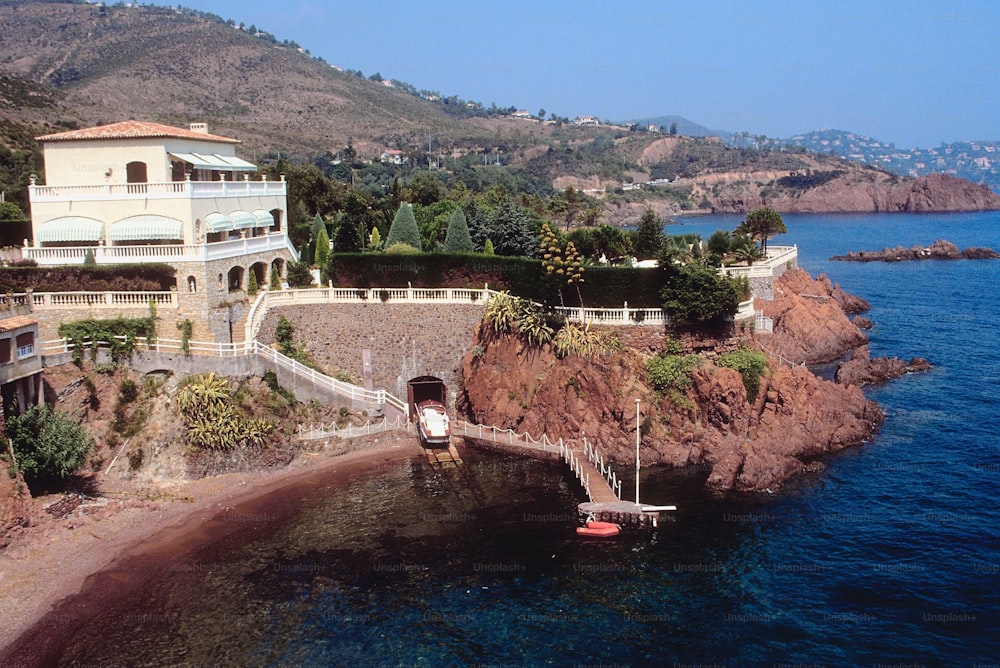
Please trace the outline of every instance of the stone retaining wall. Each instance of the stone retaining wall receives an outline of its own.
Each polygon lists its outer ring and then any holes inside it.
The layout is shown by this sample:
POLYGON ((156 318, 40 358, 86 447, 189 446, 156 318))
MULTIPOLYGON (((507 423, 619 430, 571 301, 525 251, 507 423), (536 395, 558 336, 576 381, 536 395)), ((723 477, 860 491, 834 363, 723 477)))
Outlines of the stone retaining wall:
POLYGON ((362 349, 371 349, 373 389, 384 389, 405 400, 407 381, 417 376, 428 375, 443 378, 452 399, 458 391, 464 354, 472 342, 475 330, 482 317, 483 305, 461 304, 398 304, 377 302, 362 304, 335 304, 282 306, 269 310, 259 329, 257 340, 268 345, 272 344, 278 319, 282 315, 294 325, 293 339, 329 376, 345 372, 355 384, 364 385, 362 349))

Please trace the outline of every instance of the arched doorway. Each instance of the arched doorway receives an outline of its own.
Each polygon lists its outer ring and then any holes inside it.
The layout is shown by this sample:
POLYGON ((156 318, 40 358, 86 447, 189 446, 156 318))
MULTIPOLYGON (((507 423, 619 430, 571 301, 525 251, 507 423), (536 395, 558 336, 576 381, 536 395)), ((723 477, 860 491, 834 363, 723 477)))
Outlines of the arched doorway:
POLYGON ((230 292, 243 289, 244 285, 244 268, 237 266, 230 269, 227 275, 227 285, 230 292))

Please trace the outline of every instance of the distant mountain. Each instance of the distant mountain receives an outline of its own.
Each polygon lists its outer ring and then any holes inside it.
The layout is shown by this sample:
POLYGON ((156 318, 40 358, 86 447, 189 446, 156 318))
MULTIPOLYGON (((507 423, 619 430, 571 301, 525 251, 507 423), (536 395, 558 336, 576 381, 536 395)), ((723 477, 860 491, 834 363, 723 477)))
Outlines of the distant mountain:
POLYGON ((731 133, 723 130, 713 130, 677 115, 661 116, 635 119, 623 123, 624 125, 635 124, 641 127, 652 126, 659 128, 668 133, 672 125, 676 123, 677 134, 682 136, 695 137, 702 137, 717 136, 728 142, 731 133))
POLYGON ((938 173, 948 174, 989 186, 1000 193, 1000 141, 978 141, 943 143, 939 148, 923 149, 919 148, 899 149, 891 142, 886 142, 859 134, 839 130, 823 129, 796 135, 779 141, 783 145, 801 147, 813 153, 831 154, 853 161, 875 166, 895 174, 914 177, 938 173))
POLYGON ((310 156, 345 147, 350 140, 361 155, 376 156, 388 148, 427 145, 429 134, 442 144, 470 140, 474 147, 495 134, 495 130, 471 121, 476 108, 456 97, 427 99, 411 87, 378 78, 364 78, 360 72, 346 72, 310 55, 294 43, 278 43, 270 34, 236 25, 211 14, 177 8, 104 3, 19 1, 0 4, 0 111, 9 110, 20 119, 46 124, 36 130, 55 131, 72 125, 98 124, 133 118, 184 126, 191 121, 207 121, 210 131, 243 139, 245 151, 276 151, 299 156, 310 156), (18 91, 34 92, 34 97, 19 96, 18 91))

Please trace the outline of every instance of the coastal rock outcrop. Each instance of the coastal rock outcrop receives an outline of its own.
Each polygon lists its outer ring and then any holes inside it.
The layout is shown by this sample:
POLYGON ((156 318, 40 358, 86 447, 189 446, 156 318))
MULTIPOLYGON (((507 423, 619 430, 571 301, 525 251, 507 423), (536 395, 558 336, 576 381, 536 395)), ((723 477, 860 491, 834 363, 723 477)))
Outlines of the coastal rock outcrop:
POLYGON ((767 352, 795 364, 812 364, 837 360, 849 351, 867 343, 867 336, 848 318, 847 313, 858 313, 870 308, 866 301, 843 291, 822 274, 814 280, 805 270, 785 271, 774 284, 774 300, 757 302, 764 315, 773 319, 773 333, 766 342, 767 352))
POLYGON ((900 246, 893 248, 886 247, 880 251, 853 251, 845 255, 832 256, 831 260, 865 262, 881 261, 886 262, 897 262, 932 259, 941 260, 974 259, 995 259, 1000 258, 1000 254, 990 248, 978 247, 970 247, 960 251, 958 246, 945 240, 938 240, 929 246, 914 245, 908 248, 900 246))
POLYGON ((807 469, 817 457, 861 442, 876 432, 884 417, 876 404, 867 400, 857 386, 837 384, 817 377, 803 367, 789 367, 774 360, 762 380, 759 395, 750 402, 742 378, 734 369, 717 366, 705 357, 690 373, 691 382, 681 397, 665 397, 647 386, 644 364, 648 356, 632 348, 594 361, 572 356, 559 360, 549 347, 529 347, 513 334, 497 336, 480 328, 472 349, 463 362, 463 388, 458 400, 458 410, 476 422, 552 438, 589 439, 612 461, 628 462, 634 457, 636 424, 635 400, 639 398, 642 414, 640 423, 642 459, 646 464, 661 463, 676 466, 702 466, 708 470, 706 485, 716 490, 775 490, 792 476, 807 469))
POLYGON ((932 368, 926 359, 917 357, 911 359, 908 363, 896 357, 887 357, 871 358, 868 346, 862 346, 853 352, 849 360, 839 365, 835 377, 838 383, 862 386, 876 384, 910 373, 926 371, 932 368))

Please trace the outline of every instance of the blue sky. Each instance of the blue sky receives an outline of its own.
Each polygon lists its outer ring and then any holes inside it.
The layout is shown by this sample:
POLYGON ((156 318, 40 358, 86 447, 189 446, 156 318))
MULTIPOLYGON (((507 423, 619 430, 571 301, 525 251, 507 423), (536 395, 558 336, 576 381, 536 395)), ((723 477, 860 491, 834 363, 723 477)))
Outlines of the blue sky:
POLYGON ((1000 38, 1000 2, 993 0, 926 1, 922 0, 813 1, 635 0, 629 2, 541 0, 528 1, 364 0, 322 2, 299 0, 200 0, 194 7, 268 31, 281 40, 292 40, 333 65, 405 81, 419 88, 476 101, 568 116, 590 115, 616 120, 676 114, 711 128, 781 137, 821 128, 849 130, 908 147, 932 147, 951 140, 1000 140, 1000 38))

